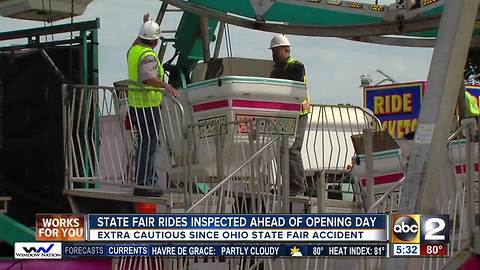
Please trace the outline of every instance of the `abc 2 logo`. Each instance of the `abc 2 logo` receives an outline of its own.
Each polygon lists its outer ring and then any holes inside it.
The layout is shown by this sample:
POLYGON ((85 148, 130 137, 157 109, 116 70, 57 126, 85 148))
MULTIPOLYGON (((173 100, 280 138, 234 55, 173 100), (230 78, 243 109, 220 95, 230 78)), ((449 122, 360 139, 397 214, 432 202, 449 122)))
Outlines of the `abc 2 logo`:
POLYGON ((448 215, 432 215, 414 214, 410 215, 398 214, 391 215, 391 243, 400 244, 417 244, 430 243, 432 244, 449 243, 449 219, 448 215))

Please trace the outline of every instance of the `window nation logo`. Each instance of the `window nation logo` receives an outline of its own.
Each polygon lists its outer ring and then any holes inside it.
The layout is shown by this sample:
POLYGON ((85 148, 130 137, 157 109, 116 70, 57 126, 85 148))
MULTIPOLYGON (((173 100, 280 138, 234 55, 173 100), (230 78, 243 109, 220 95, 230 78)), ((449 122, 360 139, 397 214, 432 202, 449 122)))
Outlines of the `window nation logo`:
POLYGON ((60 242, 16 242, 14 251, 16 259, 62 259, 62 247, 60 242))

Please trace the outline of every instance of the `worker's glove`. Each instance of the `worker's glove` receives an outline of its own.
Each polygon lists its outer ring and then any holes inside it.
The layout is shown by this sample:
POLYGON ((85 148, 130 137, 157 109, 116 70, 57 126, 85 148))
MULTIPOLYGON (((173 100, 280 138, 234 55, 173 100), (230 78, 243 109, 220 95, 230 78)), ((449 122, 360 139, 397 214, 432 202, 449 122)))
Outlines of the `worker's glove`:
POLYGON ((311 105, 310 100, 307 99, 307 101, 303 103, 302 103, 301 107, 302 105, 302 112, 306 111, 309 112, 310 112, 311 108, 311 105))
POLYGON ((178 94, 176 89, 170 85, 168 84, 165 85, 165 90, 170 93, 173 97, 177 97, 178 94))

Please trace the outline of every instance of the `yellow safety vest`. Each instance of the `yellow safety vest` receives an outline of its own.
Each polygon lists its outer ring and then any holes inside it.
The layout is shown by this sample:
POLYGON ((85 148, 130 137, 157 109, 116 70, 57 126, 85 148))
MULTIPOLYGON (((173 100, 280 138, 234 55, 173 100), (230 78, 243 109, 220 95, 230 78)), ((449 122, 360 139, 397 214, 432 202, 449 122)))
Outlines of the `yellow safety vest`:
POLYGON ((466 91, 465 92, 465 100, 466 116, 469 117, 476 117, 480 115, 480 111, 477 105, 476 100, 471 94, 466 91))
MULTIPOLYGON (((310 100, 309 95, 307 90, 307 97, 302 103, 302 105, 300 115, 306 115, 310 113, 310 100)), ((285 63, 284 69, 287 69, 296 62, 297 62, 293 57, 289 57, 286 64, 285 63)), ((306 86, 307 86, 307 78, 305 73, 303 79, 306 86)))
MULTIPOLYGON (((136 81, 140 83, 143 83, 138 80, 138 73, 139 65, 145 57, 150 56, 154 57, 157 62, 157 69, 159 78, 163 81, 164 74, 164 70, 159 60, 157 54, 153 50, 153 49, 145 45, 138 44, 133 46, 132 46, 128 52, 127 60, 128 64, 128 74, 129 80, 136 81)), ((129 106, 138 108, 153 107, 161 105, 163 97, 161 92, 152 90, 138 89, 140 87, 132 85, 128 85, 132 89, 128 91, 128 98, 129 106)))

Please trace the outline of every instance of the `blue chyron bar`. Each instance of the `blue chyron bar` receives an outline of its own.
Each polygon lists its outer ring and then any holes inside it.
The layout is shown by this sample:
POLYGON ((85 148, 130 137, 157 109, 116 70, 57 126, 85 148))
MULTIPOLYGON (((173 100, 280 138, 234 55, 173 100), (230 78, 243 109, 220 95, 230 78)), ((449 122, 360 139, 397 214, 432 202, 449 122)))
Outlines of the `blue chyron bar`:
POLYGON ((243 244, 198 244, 194 245, 164 244, 132 244, 128 243, 116 244, 96 244, 64 243, 62 247, 62 252, 63 258, 74 257, 98 257, 139 256, 188 257, 205 256, 228 257, 241 257, 245 256, 254 257, 312 257, 335 256, 337 257, 350 256, 386 257, 388 253, 388 244, 370 244, 366 245, 350 244, 315 245, 291 244, 263 244, 259 245, 243 244))
POLYGON ((313 242, 332 243, 336 242, 361 244, 368 243, 388 242, 388 216, 383 214, 292 214, 288 215, 280 214, 251 215, 243 214, 239 215, 225 214, 218 215, 206 214, 179 215, 175 214, 157 214, 153 215, 88 215, 88 241, 97 242, 164 242, 181 243, 200 242, 217 243, 221 242, 238 243, 264 243, 268 242, 287 243, 300 243, 313 242))

